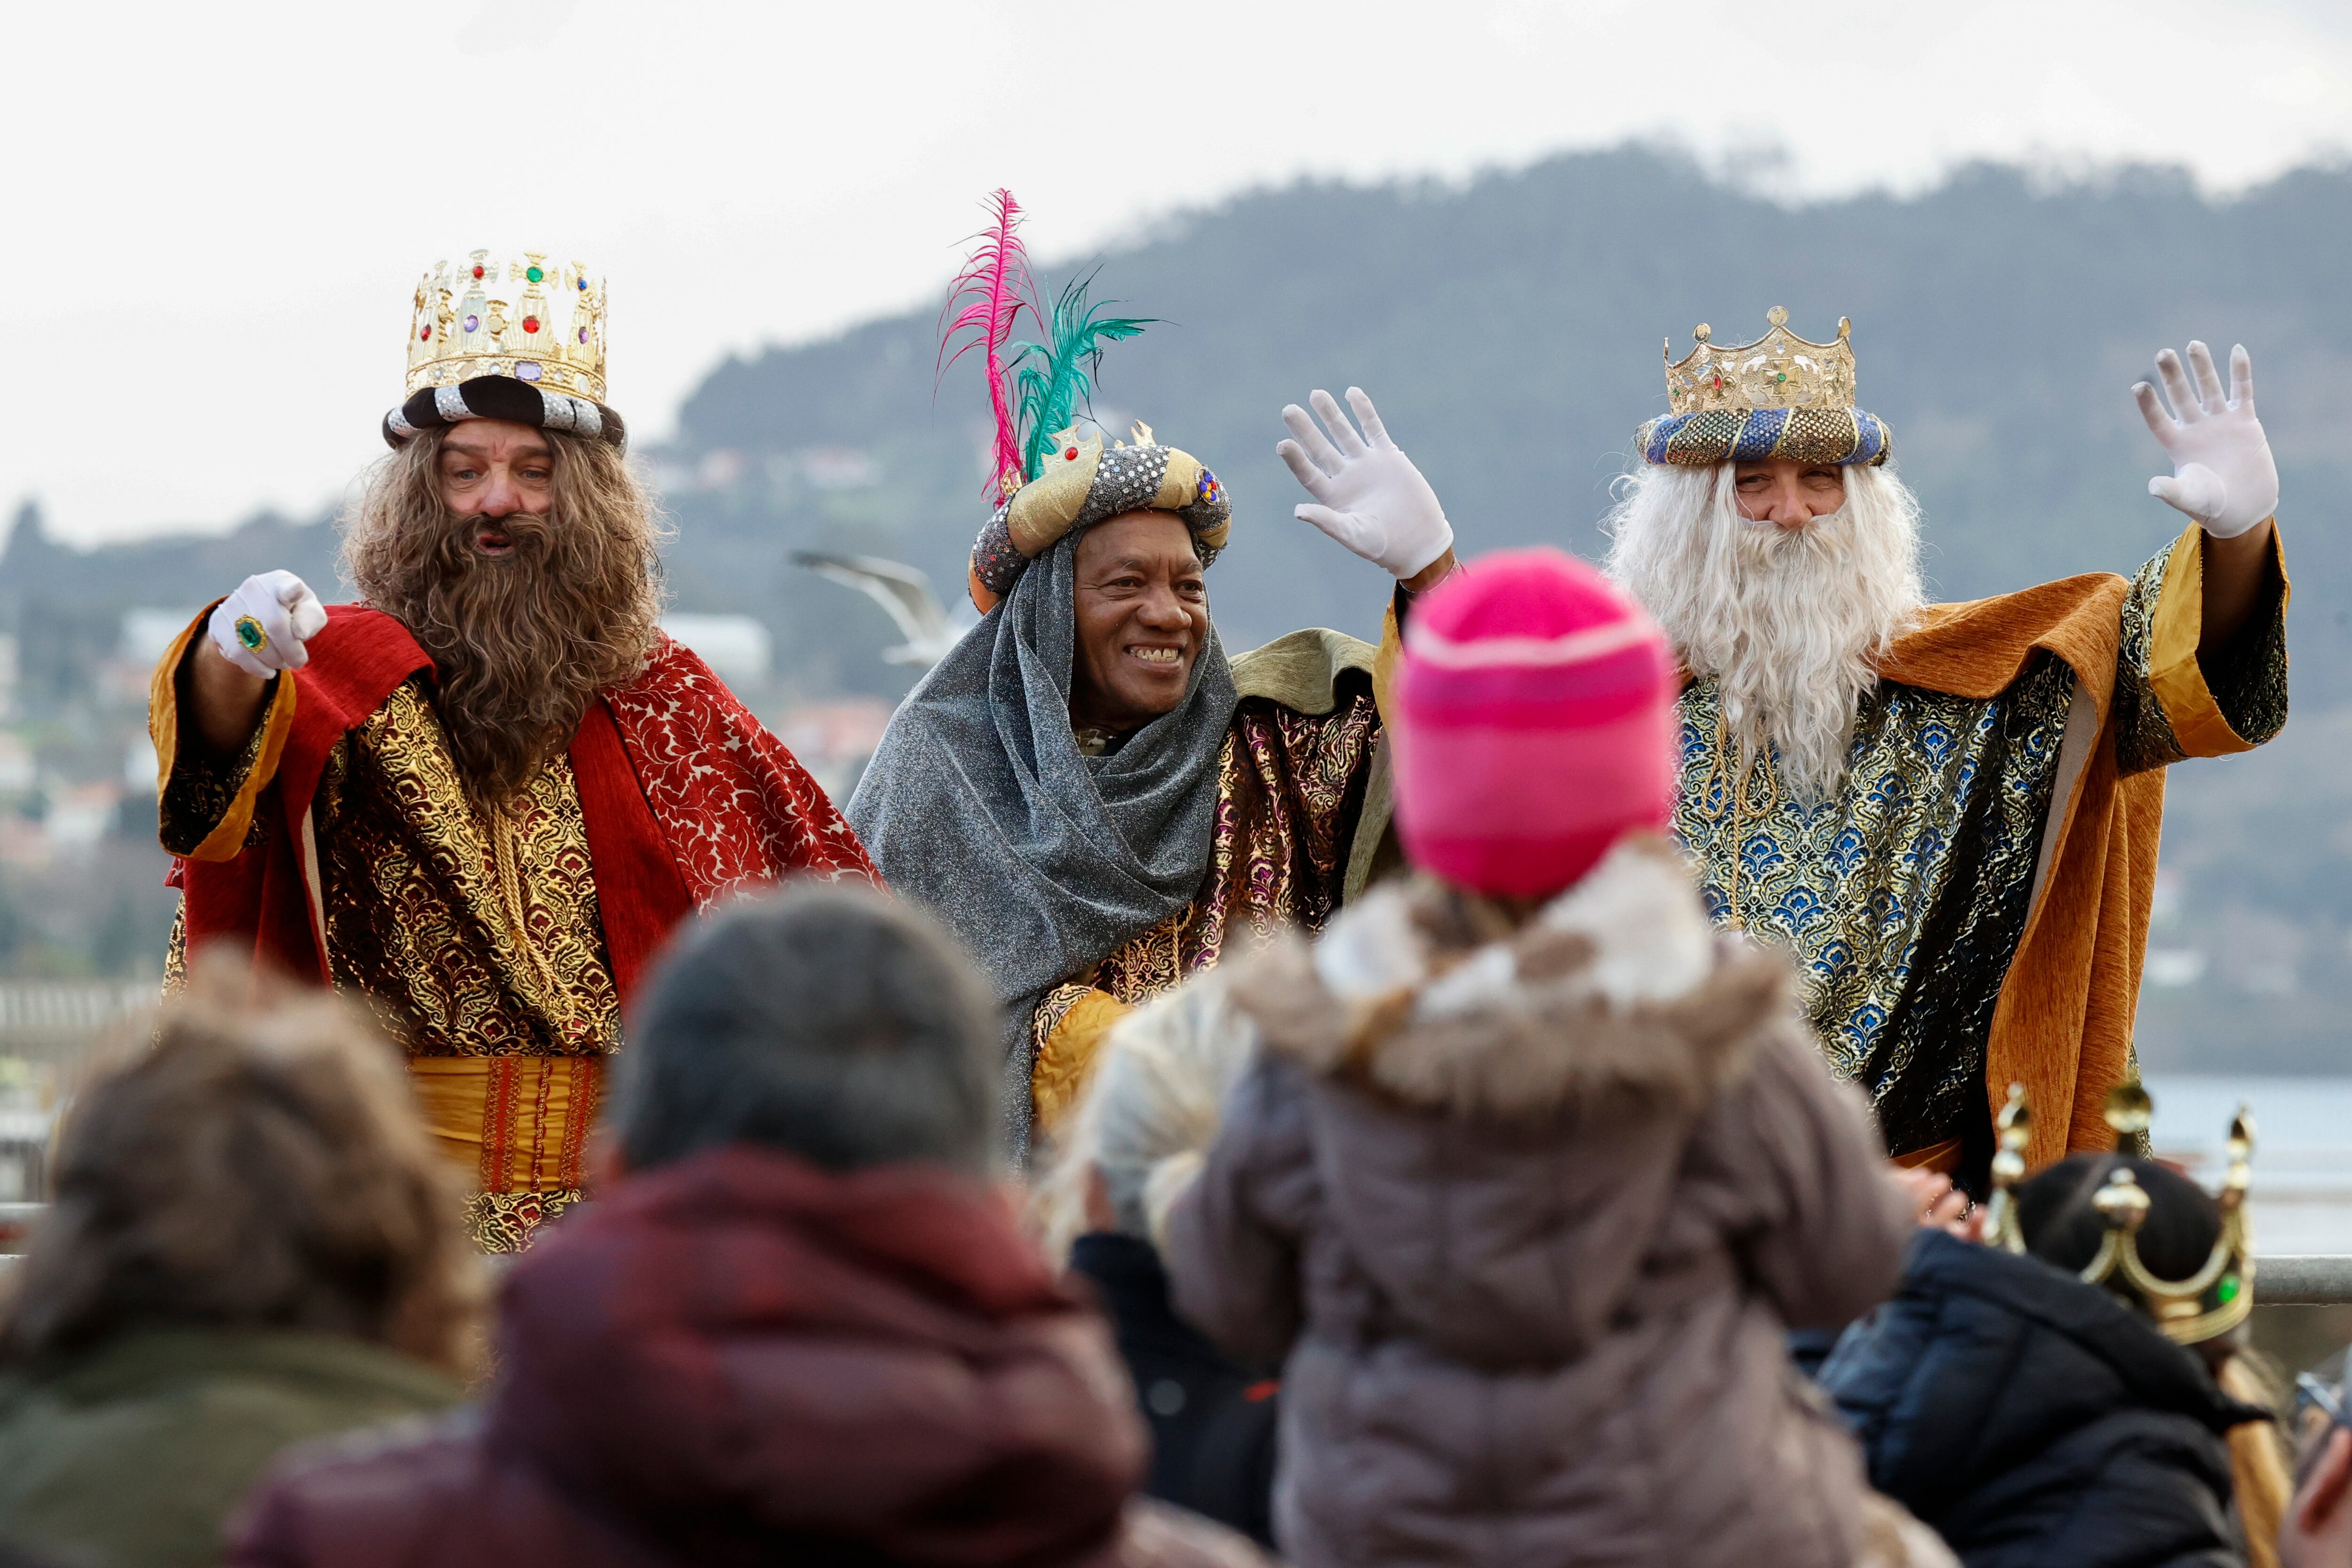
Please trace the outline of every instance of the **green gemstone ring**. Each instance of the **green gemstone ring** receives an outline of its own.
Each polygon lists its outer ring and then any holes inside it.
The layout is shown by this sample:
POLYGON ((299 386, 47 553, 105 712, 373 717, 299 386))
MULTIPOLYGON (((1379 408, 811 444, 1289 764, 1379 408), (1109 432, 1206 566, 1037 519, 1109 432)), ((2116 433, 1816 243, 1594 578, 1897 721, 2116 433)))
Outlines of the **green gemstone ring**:
POLYGON ((240 616, 235 623, 234 629, 239 643, 249 651, 257 652, 267 647, 270 639, 255 616, 240 616))

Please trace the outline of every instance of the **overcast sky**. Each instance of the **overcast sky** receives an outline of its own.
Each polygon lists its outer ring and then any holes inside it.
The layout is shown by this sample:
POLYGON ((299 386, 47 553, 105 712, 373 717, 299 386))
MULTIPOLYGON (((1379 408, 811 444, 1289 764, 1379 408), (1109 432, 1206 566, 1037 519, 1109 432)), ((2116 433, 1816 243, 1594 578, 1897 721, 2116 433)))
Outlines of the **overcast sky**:
POLYGON ((307 514, 380 451, 375 425, 400 393, 408 298, 422 271, 478 246, 544 248, 608 272, 612 303, 611 402, 653 440, 716 358, 936 299, 987 189, 1007 183, 1031 210, 1030 243, 1049 260, 1114 240, 1153 214, 1297 175, 1453 174, 1638 136, 1675 140, 1712 161, 1785 149, 1781 187, 1798 194, 1926 184, 1954 162, 1981 153, 2085 166, 2128 158, 2185 162, 2217 192, 2352 147, 2352 6, 2313 0, 1982 0, 1768 6, 1718 0, 1364 0, 1357 5, 1248 0, 1097 5, 455 0, 422 6, 317 5, 14 5, 5 12, 0 120, 0 502, 37 495, 59 536, 83 542, 234 521, 264 504, 307 514))

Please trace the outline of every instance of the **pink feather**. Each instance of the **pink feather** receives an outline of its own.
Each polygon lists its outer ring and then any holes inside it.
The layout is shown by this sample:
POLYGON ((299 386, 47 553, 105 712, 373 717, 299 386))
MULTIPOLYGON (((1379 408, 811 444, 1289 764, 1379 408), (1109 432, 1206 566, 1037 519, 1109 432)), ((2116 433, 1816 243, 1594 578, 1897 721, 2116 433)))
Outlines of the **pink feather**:
POLYGON ((1010 494, 1024 478, 1017 425, 1006 389, 1002 352, 1022 309, 1038 318, 1025 251, 1016 233, 1021 209, 1009 189, 998 189, 988 201, 993 222, 974 238, 979 242, 952 286, 944 314, 955 312, 942 336, 939 375, 975 347, 982 348, 996 430, 992 494, 1010 494))

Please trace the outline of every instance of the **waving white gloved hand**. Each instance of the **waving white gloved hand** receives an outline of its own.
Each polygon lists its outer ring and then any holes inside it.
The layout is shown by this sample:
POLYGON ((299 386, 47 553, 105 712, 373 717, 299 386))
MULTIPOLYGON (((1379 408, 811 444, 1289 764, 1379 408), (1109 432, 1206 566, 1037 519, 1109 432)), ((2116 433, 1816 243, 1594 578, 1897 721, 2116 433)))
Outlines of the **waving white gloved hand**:
POLYGON ((1297 404, 1286 405, 1282 414, 1295 439, 1279 442, 1276 451, 1316 502, 1298 506, 1294 513, 1350 551, 1378 564, 1401 580, 1412 578, 1438 559, 1453 542, 1453 532, 1436 496, 1422 474, 1389 436, 1370 398, 1358 387, 1346 392, 1362 428, 1360 434, 1328 392, 1318 390, 1309 397, 1322 425, 1297 404))
POLYGON ((2242 344, 2231 350, 2231 385, 2226 398, 2208 346, 2194 340, 2188 347, 2188 370, 2168 348, 2157 355, 2158 370, 2174 413, 2168 414, 2154 388, 2143 381, 2133 389, 2144 419, 2174 464, 2174 476, 2150 478, 2149 492, 2198 520, 2214 538, 2230 538, 2242 535, 2274 514, 2279 497, 2278 470, 2254 407, 2250 357, 2242 344))
POLYGON ((315 593, 296 574, 280 570, 250 576, 217 606, 207 622, 207 633, 215 647, 231 664, 265 681, 286 670, 301 668, 310 659, 304 643, 326 624, 328 614, 315 593))

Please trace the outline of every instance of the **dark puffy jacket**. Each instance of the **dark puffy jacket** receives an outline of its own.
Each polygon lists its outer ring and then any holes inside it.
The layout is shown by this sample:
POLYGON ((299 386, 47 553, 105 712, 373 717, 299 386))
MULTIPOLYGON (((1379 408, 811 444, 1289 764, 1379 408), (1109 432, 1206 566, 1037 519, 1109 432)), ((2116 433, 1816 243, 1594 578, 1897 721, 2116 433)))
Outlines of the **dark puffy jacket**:
POLYGON ((1153 1436, 1153 1455, 1148 1490, 1151 1495, 1244 1531, 1271 1547, 1271 1497, 1276 1460, 1276 1385, 1225 1356, 1203 1335, 1176 1316, 1170 1303, 1167 1274, 1154 1248, 1141 1239, 1110 1231, 1080 1236, 1071 1249, 1070 1268, 1094 1284, 1112 1320, 1118 1345, 1153 1436))
POLYGON ((1864 1447, 1871 1482, 1939 1531, 1969 1568, 2222 1568, 2242 1561, 2231 1514, 2230 1427, 2264 1415, 2223 1395, 2196 1354, 2170 1343, 2111 1293, 2033 1259, 1922 1230, 1913 1242, 1902 1287, 1893 1301, 1849 1331, 1822 1372, 1822 1382, 1864 1447))
POLYGON ((1123 1568, 1237 1568, 1264 1561, 1243 1537, 1131 1500, 1146 1460, 1144 1437, 1103 1323, 1055 1280, 996 1191, 939 1169, 905 1166, 835 1176, 771 1150, 730 1146, 627 1181, 538 1245, 509 1275, 502 1301, 498 1381, 478 1420, 373 1438, 288 1468, 258 1491, 233 1563, 293 1568, 660 1568, 668 1564, 888 1563, 912 1568, 1036 1568, 1117 1563, 1123 1568))

